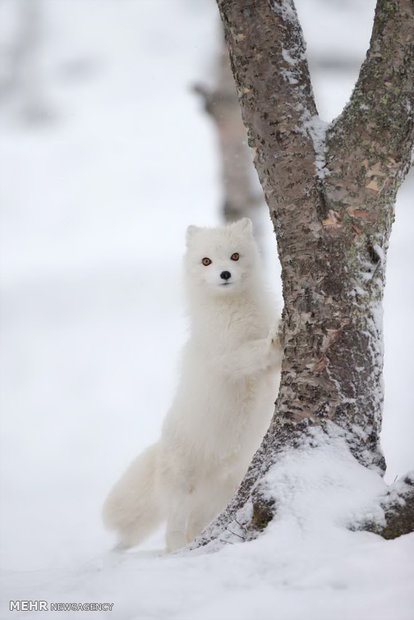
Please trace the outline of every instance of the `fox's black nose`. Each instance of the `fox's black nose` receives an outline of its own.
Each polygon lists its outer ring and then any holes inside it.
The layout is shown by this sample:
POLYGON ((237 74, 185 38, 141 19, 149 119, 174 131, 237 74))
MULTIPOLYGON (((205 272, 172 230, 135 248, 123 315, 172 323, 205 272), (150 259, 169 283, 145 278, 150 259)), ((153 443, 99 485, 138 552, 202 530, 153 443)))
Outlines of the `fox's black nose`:
POLYGON ((221 271, 220 277, 225 280, 227 280, 231 278, 231 273, 228 271, 223 271, 222 273, 221 271))

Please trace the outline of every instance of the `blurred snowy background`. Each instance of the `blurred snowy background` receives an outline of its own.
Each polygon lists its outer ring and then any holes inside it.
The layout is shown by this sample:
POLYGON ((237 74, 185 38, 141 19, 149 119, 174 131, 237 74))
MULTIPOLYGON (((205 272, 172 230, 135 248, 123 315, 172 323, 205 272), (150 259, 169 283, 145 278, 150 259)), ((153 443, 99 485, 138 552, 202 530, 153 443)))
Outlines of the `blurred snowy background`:
MULTIPOLYGON (((181 262, 187 224, 212 225, 220 222, 221 189, 215 131, 191 87, 196 81, 212 82, 220 35, 215 0, 0 0, 0 194, 1 216, 1 566, 7 597, 39 598, 40 587, 65 570, 82 576, 81 566, 110 549, 112 537, 101 528, 100 509, 107 490, 131 459, 146 445, 156 439, 175 387, 177 361, 186 333, 181 286, 181 262)), ((414 180, 411 174, 400 192, 389 256, 385 311, 385 376, 386 398, 383 438, 389 480, 413 467, 412 440, 414 433, 412 384, 414 341, 411 319, 414 305, 414 180)), ((368 44, 375 0, 296 0, 308 47, 316 97, 322 117, 328 121, 340 113, 350 93, 368 44)), ((270 221, 263 210, 267 267, 271 284, 277 290, 278 270, 270 221)), ((180 617, 180 607, 138 614, 137 618, 180 617)), ((64 600, 88 599, 84 585, 75 581, 64 600)), ((112 617, 134 617, 126 612, 112 617)))

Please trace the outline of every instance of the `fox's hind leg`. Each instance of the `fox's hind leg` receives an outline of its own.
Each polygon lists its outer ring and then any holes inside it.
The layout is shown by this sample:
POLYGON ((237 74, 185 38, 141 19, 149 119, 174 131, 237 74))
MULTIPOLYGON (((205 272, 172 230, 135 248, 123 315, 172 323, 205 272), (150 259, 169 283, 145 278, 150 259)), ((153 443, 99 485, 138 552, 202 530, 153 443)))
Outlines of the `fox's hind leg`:
POLYGON ((167 518, 166 543, 167 551, 170 552, 185 546, 187 542, 186 536, 186 532, 188 509, 188 499, 186 496, 179 494, 171 500, 168 509, 167 518))
POLYGON ((219 481, 216 478, 211 480, 205 485, 200 486, 192 498, 189 514, 186 533, 187 543, 195 539, 220 513, 227 505, 233 496, 243 476, 235 474, 219 481))

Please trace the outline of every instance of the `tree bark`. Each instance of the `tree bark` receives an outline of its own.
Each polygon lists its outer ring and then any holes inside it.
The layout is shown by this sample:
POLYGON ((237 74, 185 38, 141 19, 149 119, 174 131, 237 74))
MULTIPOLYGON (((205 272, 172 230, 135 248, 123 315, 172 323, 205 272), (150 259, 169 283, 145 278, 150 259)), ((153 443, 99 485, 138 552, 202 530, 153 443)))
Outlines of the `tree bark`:
POLYGON ((412 0, 378 0, 370 46, 349 104, 332 126, 326 128, 317 115, 306 58, 302 32, 292 0, 217 0, 224 27, 243 118, 276 234, 282 270, 284 305, 281 334, 284 353, 280 388, 272 423, 233 502, 197 542, 202 545, 218 536, 249 501, 253 510, 245 510, 242 525, 247 537, 255 536, 275 515, 278 505, 261 492, 261 479, 283 451, 313 442, 320 432, 326 437, 343 437, 358 462, 383 472, 386 465, 379 446, 383 401, 382 301, 384 286, 386 253, 393 220, 395 195, 409 167, 414 135, 413 111, 414 107, 414 5, 412 0))

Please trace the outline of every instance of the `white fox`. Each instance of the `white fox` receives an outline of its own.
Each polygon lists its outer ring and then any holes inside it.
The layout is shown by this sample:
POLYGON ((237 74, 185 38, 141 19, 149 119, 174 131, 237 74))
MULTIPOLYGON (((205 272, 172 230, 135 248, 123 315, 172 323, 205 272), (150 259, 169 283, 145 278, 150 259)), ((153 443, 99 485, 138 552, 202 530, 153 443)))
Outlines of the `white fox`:
POLYGON ((183 353, 181 376, 176 396, 164 423, 160 440, 145 450, 131 465, 111 491, 104 505, 103 517, 106 526, 117 531, 122 546, 129 547, 137 544, 163 521, 167 520, 166 541, 167 550, 171 551, 181 547, 196 537, 227 504, 237 489, 270 422, 277 390, 281 353, 271 305, 264 287, 260 259, 253 236, 251 220, 245 218, 226 227, 208 228, 189 227, 187 233, 187 251, 185 259, 187 294, 191 333, 183 353))

